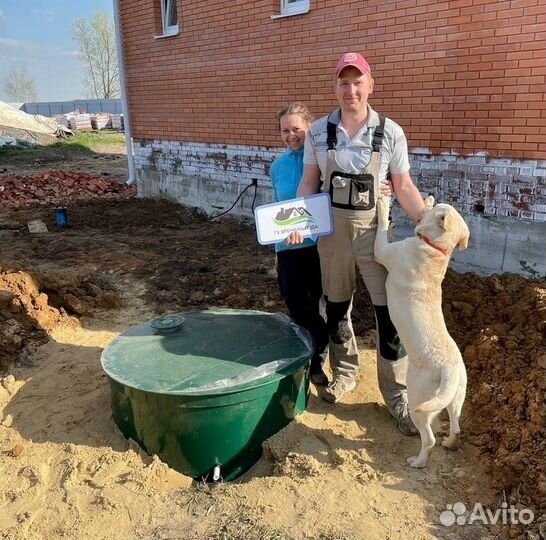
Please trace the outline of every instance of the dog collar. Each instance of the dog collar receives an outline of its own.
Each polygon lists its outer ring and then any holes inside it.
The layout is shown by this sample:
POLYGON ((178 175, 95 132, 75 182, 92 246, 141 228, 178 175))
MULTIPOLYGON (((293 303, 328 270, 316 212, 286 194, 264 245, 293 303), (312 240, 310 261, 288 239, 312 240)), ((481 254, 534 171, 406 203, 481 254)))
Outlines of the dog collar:
POLYGON ((419 238, 422 240, 427 244, 435 249, 439 251, 443 254, 447 256, 448 254, 447 250, 431 241, 428 237, 424 236, 425 235, 418 234, 419 238))

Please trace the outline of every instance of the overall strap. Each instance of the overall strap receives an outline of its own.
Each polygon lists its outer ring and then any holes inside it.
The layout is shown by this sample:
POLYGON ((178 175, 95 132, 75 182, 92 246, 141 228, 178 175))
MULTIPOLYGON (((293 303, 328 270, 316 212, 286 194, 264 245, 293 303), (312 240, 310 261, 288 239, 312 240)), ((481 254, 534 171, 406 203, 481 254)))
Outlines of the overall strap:
MULTIPOLYGON (((374 152, 379 152, 382 145, 384 134, 386 117, 378 114, 380 123, 376 127, 374 131, 372 145, 374 152)), ((327 121, 327 144, 328 150, 334 150, 337 144, 337 124, 331 121, 332 114, 338 113, 336 111, 330 114, 327 121)))
POLYGON ((384 134, 385 123, 386 119, 384 115, 379 115, 380 124, 375 128, 373 137, 372 146, 374 152, 379 152, 381 148, 383 140, 384 134))
POLYGON ((327 123, 327 142, 328 150, 334 150, 337 144, 337 124, 332 122, 330 119, 333 114, 328 116, 327 123))

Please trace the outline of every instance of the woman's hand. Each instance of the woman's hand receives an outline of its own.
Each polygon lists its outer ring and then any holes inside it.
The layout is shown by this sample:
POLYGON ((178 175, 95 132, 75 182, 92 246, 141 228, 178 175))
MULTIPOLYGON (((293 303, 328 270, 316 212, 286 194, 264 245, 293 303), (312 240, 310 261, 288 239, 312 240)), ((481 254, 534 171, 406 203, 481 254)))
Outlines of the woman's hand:
POLYGON ((394 194, 392 182, 389 180, 380 183, 379 190, 380 194, 384 196, 389 197, 394 194))
POLYGON ((294 231, 285 239, 285 243, 288 245, 295 245, 303 243, 304 240, 303 237, 299 231, 294 231))

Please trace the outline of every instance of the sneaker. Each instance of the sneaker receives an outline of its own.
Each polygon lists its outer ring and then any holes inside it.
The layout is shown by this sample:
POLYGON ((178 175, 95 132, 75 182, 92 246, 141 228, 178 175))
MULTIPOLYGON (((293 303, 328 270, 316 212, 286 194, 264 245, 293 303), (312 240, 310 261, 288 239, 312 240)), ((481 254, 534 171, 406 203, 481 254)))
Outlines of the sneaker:
POLYGON ((389 410, 389 411, 396 421, 398 429, 406 436, 414 436, 420 433, 415 426, 409 414, 408 405, 405 400, 399 400, 394 407, 394 410, 389 410))
POLYGON ((325 386, 329 384, 328 378, 322 368, 321 364, 315 365, 311 362, 310 371, 310 379, 312 383, 318 386, 325 386))
POLYGON ((350 392, 355 389, 356 385, 356 380, 350 380, 345 382, 339 379, 335 379, 335 380, 323 389, 321 395, 322 399, 328 402, 332 403, 336 403, 341 400, 344 395, 350 392))

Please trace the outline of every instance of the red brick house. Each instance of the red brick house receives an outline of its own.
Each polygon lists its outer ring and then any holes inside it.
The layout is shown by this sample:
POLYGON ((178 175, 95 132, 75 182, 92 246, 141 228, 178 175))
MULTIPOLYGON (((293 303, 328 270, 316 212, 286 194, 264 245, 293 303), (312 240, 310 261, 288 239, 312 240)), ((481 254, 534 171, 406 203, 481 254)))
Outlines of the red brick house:
MULTIPOLYGON (((254 178, 258 180, 258 202, 269 201, 268 166, 281 149, 274 112, 295 99, 305 102, 318 117, 335 108, 333 68, 340 55, 352 49, 367 56, 376 85, 369 102, 377 110, 397 121, 405 129, 411 152, 412 176, 422 192, 432 193, 441 201, 452 203, 466 215, 473 234, 472 247, 460 261, 484 271, 514 271, 544 276, 546 264, 543 245, 546 228, 546 13, 543 0, 398 0, 262 0, 256 1, 118 0, 129 119, 133 139, 136 176, 141 195, 161 195, 214 212, 227 207, 254 178)), ((252 188, 235 209, 239 214, 251 214, 252 188)))

